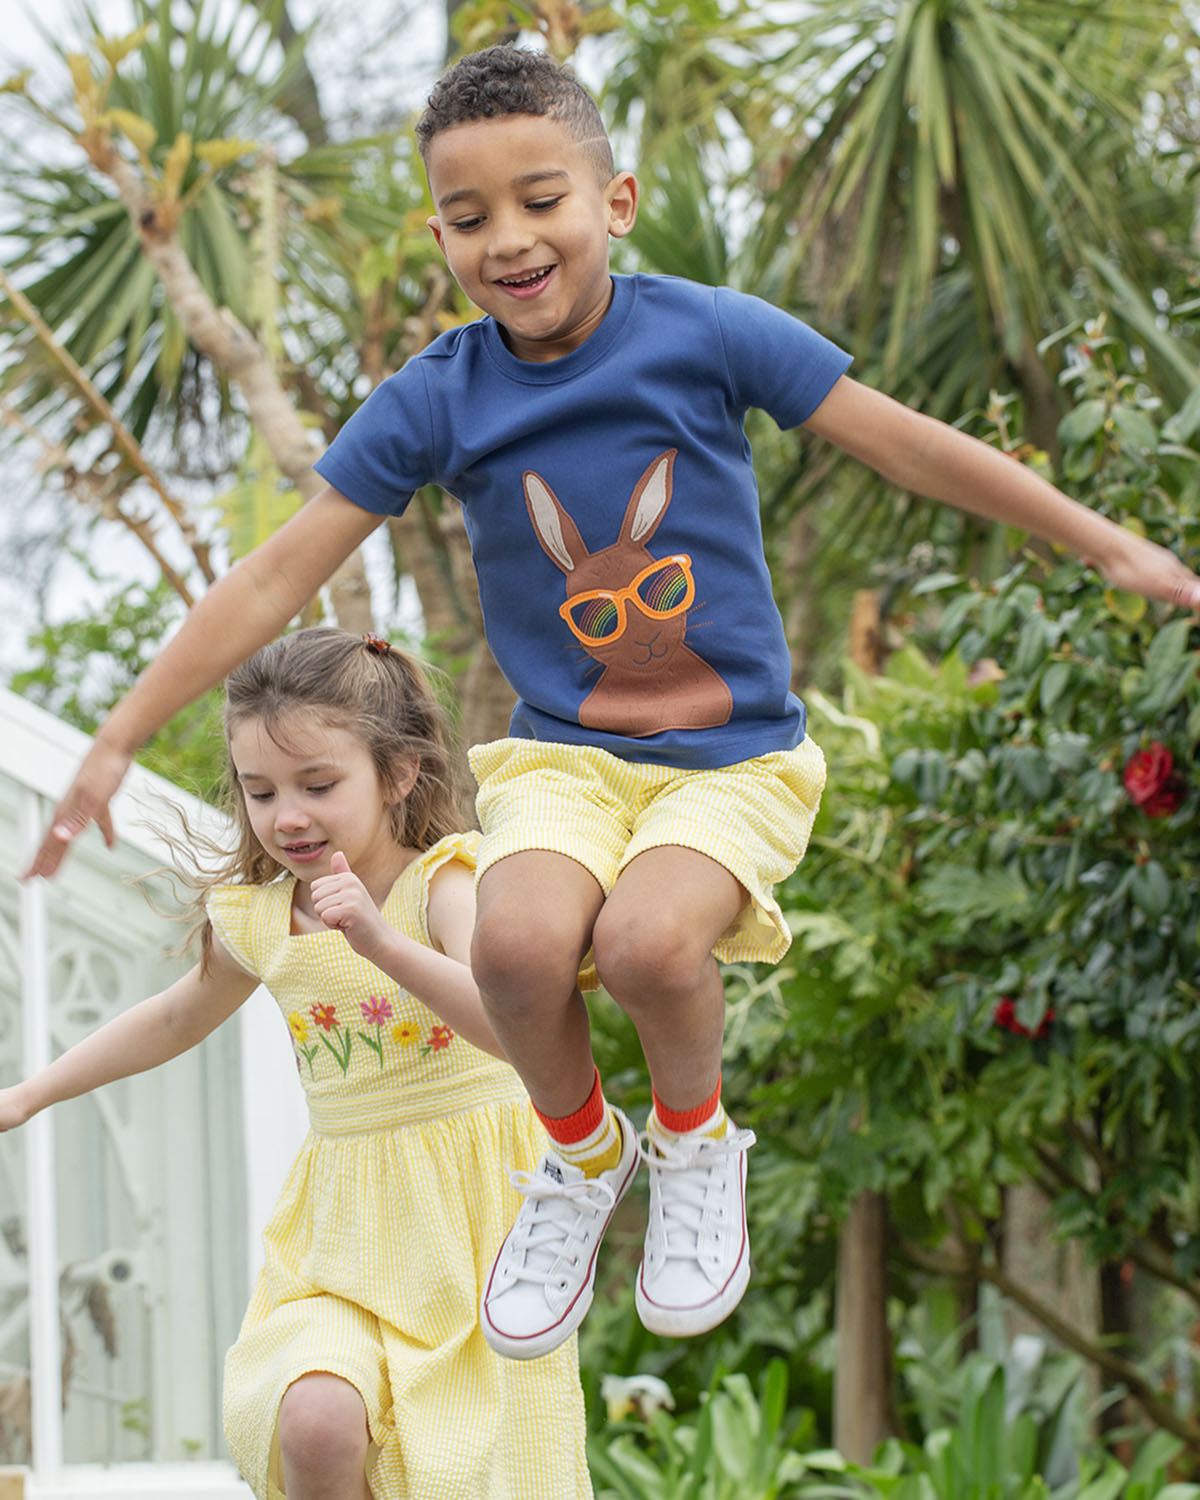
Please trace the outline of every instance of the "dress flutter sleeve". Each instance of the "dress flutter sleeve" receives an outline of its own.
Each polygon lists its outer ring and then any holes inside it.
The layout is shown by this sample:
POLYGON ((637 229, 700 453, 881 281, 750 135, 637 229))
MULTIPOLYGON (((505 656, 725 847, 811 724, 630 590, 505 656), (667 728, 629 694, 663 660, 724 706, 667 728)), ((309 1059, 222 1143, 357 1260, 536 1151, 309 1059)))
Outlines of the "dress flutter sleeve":
POLYGON ((410 919, 416 922, 420 938, 426 945, 433 946, 428 927, 428 909, 430 886, 437 872, 450 862, 459 862, 473 873, 476 867, 480 836, 477 831, 465 831, 445 836, 429 849, 420 854, 408 873, 416 878, 404 881, 405 893, 411 901, 410 919))
POLYGON ((261 966, 255 959, 253 948, 253 922, 255 905, 260 895, 260 888, 256 886, 222 885, 213 888, 206 900, 206 911, 218 940, 240 966, 256 977, 261 973, 261 966))

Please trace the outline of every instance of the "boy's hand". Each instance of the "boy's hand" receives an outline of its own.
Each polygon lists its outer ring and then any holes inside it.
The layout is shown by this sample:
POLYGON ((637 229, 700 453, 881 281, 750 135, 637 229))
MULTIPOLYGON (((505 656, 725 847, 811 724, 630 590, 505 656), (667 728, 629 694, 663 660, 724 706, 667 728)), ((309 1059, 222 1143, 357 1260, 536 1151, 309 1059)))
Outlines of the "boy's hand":
POLYGON ((371 961, 380 950, 382 940, 390 930, 364 885, 350 870, 345 856, 339 851, 331 856, 331 874, 312 880, 311 893, 316 912, 327 927, 341 930, 354 950, 371 961))
POLYGON ((124 752, 111 749, 98 738, 85 757, 70 788, 56 809, 50 826, 35 857, 21 878, 26 880, 36 876, 49 878, 56 872, 71 842, 86 830, 92 821, 97 824, 108 847, 113 847, 116 841, 109 805, 131 764, 132 756, 124 752))
POLYGON ((22 1084, 0 1090, 0 1133, 22 1126, 30 1118, 31 1112, 25 1100, 22 1084))
POLYGON ((1095 564, 1108 582, 1117 589, 1164 601, 1185 609, 1200 610, 1200 579, 1170 551, 1122 527, 1117 527, 1118 535, 1110 555, 1095 560, 1095 564))

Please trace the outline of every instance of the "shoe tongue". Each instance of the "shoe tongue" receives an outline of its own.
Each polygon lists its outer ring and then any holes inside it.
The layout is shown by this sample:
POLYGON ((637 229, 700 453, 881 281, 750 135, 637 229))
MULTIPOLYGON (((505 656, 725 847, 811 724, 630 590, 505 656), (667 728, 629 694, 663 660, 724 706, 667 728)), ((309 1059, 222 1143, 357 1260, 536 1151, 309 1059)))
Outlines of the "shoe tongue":
POLYGON ((562 1166, 554 1159, 547 1157, 543 1163, 543 1173, 561 1185, 565 1184, 564 1172, 562 1166))

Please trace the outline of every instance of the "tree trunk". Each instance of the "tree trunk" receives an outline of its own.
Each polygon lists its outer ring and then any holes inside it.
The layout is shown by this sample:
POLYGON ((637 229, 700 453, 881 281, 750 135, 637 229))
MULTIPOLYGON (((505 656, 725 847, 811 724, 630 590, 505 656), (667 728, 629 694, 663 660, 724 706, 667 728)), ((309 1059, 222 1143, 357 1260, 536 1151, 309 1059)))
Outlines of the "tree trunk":
MULTIPOLYGON (((1100 1290, 1097 1269, 1089 1264, 1080 1241, 1055 1239, 1047 1199, 1033 1184, 1019 1184, 1005 1192, 1001 1255, 1002 1270, 1010 1280, 1031 1288, 1067 1324, 1094 1341, 1100 1326, 1100 1290)), ((1010 1338, 1029 1333, 1045 1339, 1046 1328, 1029 1314, 1009 1304, 1007 1319, 1010 1338)), ((1093 1396, 1099 1392, 1099 1380, 1093 1370, 1087 1375, 1093 1396)))
MULTIPOLYGON (((238 385, 252 421, 279 469, 307 500, 324 486, 312 467, 317 452, 313 436, 293 406, 265 347, 227 308, 218 308, 196 275, 179 239, 171 211, 159 203, 133 168, 107 141, 92 141, 87 151, 94 165, 112 178, 140 239, 142 249, 157 274, 165 294, 191 342, 238 385)), ((330 599, 342 627, 359 633, 373 629, 369 587, 361 554, 356 552, 337 569, 330 582, 330 599)))
MULTIPOLYGON (((893 1397, 891 1339, 887 1318, 887 1199, 881 1194, 864 1190, 855 1201, 839 1235, 835 1295, 835 1330, 837 1357, 834 1384, 834 1444, 844 1456, 857 1463, 869 1463, 879 1443, 900 1431, 893 1397)), ((882 660, 879 600, 875 590, 859 590, 854 597, 848 653, 856 665, 867 672, 879 672, 882 660)))
POLYGON ((864 1190, 855 1201, 839 1235, 836 1276, 835 1334, 837 1351, 833 1402, 835 1447, 851 1462, 868 1464, 880 1442, 900 1431, 893 1398, 891 1344, 887 1320, 886 1252, 887 1248, 887 1205, 884 1195, 864 1190))

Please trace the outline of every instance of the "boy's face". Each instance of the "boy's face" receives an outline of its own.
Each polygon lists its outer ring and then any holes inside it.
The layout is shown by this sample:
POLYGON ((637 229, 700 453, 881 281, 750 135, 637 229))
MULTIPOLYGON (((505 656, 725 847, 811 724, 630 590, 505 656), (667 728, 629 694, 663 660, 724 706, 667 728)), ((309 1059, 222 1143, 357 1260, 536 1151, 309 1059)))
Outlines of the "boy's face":
POLYGON ((601 322, 611 299, 607 238, 628 235, 636 215, 638 185, 632 174, 622 173, 601 184, 593 161, 560 123, 546 117, 516 115, 455 125, 435 136, 428 149, 427 170, 436 213, 427 220, 458 284, 473 303, 498 321, 514 354, 523 359, 540 362, 558 359, 580 345, 601 322))

